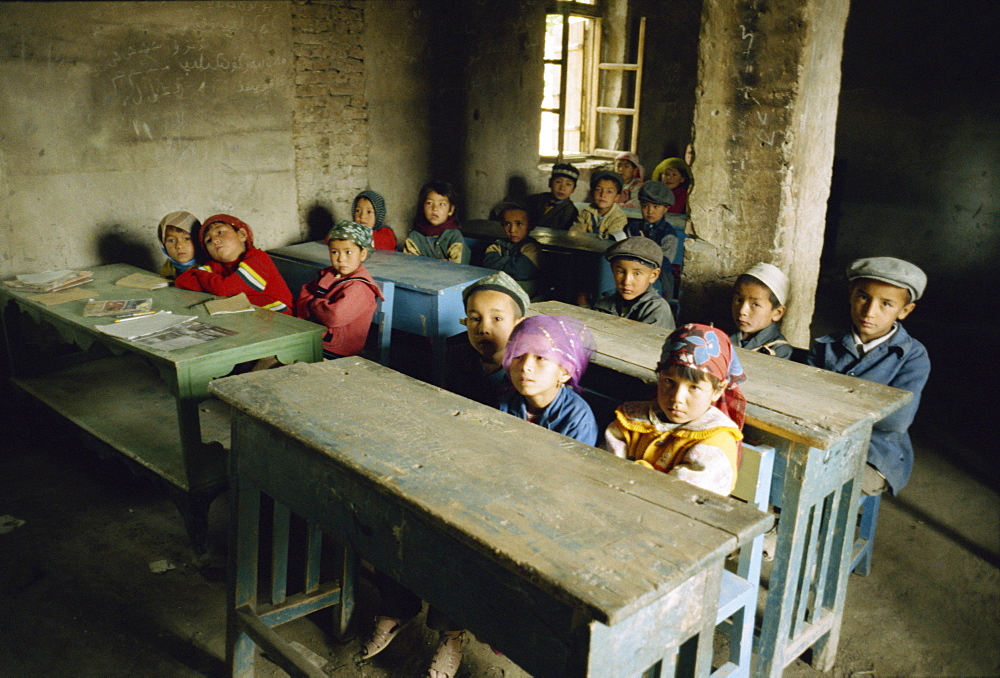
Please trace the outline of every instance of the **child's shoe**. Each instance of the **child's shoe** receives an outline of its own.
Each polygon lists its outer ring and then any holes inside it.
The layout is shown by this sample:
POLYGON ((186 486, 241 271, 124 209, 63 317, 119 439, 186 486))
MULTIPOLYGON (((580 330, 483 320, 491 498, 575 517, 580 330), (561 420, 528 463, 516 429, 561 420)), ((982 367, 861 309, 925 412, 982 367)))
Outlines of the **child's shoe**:
POLYGON ((454 678, 461 664, 463 653, 463 643, 465 635, 465 630, 452 632, 442 632, 440 636, 440 642, 428 670, 427 678, 454 678))
POLYGON ((363 643, 357 657, 359 661, 366 660, 378 654, 388 647, 392 640, 406 627, 410 620, 404 622, 395 618, 383 616, 377 616, 371 637, 363 643))

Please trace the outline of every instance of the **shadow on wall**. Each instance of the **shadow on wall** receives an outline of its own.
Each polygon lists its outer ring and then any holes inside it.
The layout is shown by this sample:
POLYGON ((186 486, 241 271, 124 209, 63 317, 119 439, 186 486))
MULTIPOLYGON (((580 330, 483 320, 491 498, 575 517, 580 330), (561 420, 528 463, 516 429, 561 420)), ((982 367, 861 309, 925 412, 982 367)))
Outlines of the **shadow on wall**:
POLYGON ((158 271, 162 262, 156 260, 151 250, 149 242, 136 240, 121 224, 98 225, 98 252, 99 260, 102 264, 115 263, 126 263, 150 271, 158 271))
POLYGON ((306 217, 307 225, 307 241, 324 240, 326 236, 334 224, 334 216, 327 208, 319 204, 314 204, 309 210, 306 217))

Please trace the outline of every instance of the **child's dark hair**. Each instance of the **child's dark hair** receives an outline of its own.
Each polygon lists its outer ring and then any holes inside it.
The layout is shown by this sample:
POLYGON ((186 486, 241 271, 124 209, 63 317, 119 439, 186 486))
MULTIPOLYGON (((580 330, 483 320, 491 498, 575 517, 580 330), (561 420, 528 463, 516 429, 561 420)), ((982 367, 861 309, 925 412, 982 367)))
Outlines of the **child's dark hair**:
POLYGON ((733 287, 743 284, 752 284, 762 286, 768 290, 770 304, 775 308, 783 306, 775 294, 767 284, 754 276, 746 274, 742 274, 738 276, 733 287))
POLYGON ((712 385, 713 390, 718 389, 722 386, 722 382, 718 378, 711 374, 687 365, 669 365, 661 362, 657 366, 656 373, 659 374, 673 368, 680 378, 692 382, 707 381, 712 385))
POLYGON ((498 218, 502 223, 504 215, 507 211, 518 210, 525 212, 528 217, 529 223, 529 231, 533 226, 531 213, 526 206, 519 202, 515 201, 504 201, 497 207, 496 212, 498 218))
POLYGON ((456 189, 451 183, 444 181, 430 181, 422 186, 420 190, 418 202, 418 210, 421 209, 424 202, 430 192, 434 192, 448 199, 453 206, 457 206, 458 193, 456 189))

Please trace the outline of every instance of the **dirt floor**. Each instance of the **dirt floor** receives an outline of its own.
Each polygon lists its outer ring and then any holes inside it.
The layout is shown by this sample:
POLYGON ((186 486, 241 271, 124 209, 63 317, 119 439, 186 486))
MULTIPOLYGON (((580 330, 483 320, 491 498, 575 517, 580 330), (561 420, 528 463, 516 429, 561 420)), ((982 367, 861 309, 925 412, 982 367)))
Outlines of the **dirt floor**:
MULTIPOLYGON (((211 514, 211 559, 196 563, 178 514, 165 491, 147 479, 133 475, 123 464, 81 448, 75 429, 32 407, 28 419, 6 408, 0 476, 0 513, 25 521, 0 537, 0 676, 224 676, 225 589, 223 569, 228 506, 226 494, 214 503, 211 514), (159 573, 151 571, 157 560, 171 568, 159 573)), ((961 462, 972 457, 933 431, 917 427, 914 432, 918 453, 915 475, 901 498, 883 501, 872 573, 868 578, 852 575, 835 676, 942 675, 1000 675, 1000 504, 997 493, 961 462)), ((434 635, 421 624, 412 625, 385 653, 361 667, 351 659, 359 644, 356 636, 343 645, 331 640, 322 616, 282 626, 282 634, 320 655, 330 676, 421 676, 433 648, 434 635)), ((468 643, 461 676, 525 676, 514 664, 475 641, 468 643)), ((355 624, 359 629, 370 623, 374 594, 362 581, 355 624)), ((801 660, 785 671, 787 676, 822 676, 801 660)), ((284 675, 262 657, 258 676, 284 675)))

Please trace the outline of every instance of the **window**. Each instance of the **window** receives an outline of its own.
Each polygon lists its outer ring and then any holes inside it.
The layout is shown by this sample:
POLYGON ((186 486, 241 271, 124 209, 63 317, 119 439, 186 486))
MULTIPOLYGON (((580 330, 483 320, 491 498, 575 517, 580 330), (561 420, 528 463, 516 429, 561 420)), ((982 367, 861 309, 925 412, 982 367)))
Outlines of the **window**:
POLYGON ((597 1, 579 2, 556 0, 554 8, 558 13, 546 14, 546 35, 544 49, 544 83, 539 144, 539 155, 548 158, 582 158, 588 156, 612 157, 623 150, 634 151, 637 145, 639 88, 641 80, 645 19, 640 21, 636 63, 624 63, 625 41, 620 40, 622 54, 611 56, 610 61, 602 61, 602 24, 597 1))

